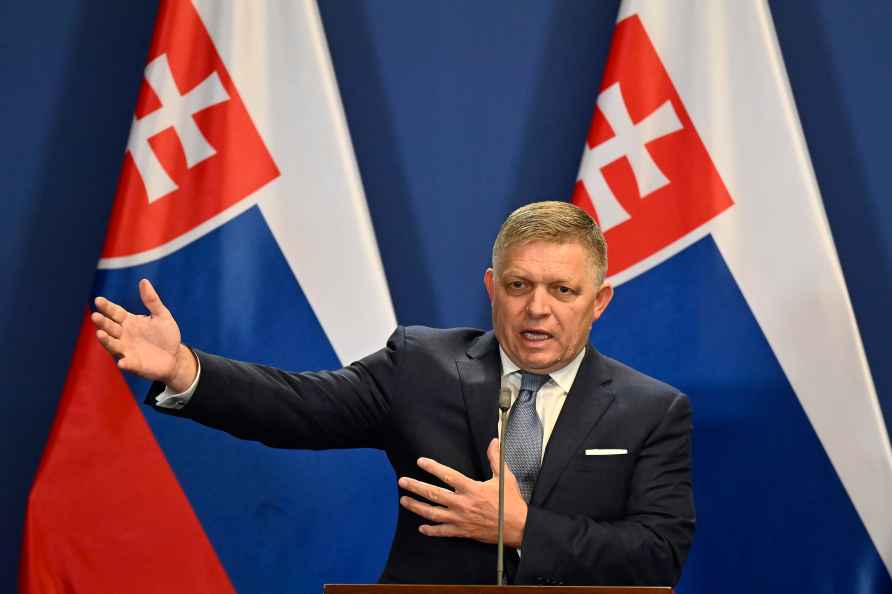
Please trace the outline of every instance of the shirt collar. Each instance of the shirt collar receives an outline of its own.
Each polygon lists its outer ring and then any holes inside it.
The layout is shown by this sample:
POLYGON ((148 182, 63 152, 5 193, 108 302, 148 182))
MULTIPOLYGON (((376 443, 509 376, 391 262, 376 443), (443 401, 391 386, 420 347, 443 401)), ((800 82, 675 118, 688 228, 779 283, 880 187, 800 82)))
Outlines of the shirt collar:
MULTIPOLYGON (((585 354, 585 348, 583 348, 572 361, 563 367, 548 374, 553 382, 566 393, 569 393, 585 354)), ((508 356, 500 344, 499 351, 501 361, 502 373, 503 378, 521 370, 508 356)))

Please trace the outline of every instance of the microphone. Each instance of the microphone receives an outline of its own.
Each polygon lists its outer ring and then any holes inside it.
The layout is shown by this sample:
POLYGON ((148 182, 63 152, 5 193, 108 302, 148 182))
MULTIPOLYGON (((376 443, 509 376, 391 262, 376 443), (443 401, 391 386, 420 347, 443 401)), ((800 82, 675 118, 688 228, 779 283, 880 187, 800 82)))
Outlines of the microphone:
POLYGON ((501 388, 499 394, 500 424, 499 447, 500 445, 499 468, 498 501, 498 526, 497 559, 497 585, 504 585, 504 486, 505 458, 504 450, 502 446, 507 423, 507 414, 511 404, 511 390, 507 388, 501 388))

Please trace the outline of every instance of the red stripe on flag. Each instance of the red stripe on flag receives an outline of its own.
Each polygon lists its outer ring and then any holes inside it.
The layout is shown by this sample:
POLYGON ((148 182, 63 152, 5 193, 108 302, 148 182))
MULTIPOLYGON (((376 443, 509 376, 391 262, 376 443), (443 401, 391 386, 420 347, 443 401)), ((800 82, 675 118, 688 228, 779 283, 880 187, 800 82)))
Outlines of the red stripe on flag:
POLYGON ((28 502, 20 576, 21 594, 124 592, 137 594, 161 592, 235 592, 231 583, 119 370, 95 339, 93 325, 85 318, 54 423, 28 502))

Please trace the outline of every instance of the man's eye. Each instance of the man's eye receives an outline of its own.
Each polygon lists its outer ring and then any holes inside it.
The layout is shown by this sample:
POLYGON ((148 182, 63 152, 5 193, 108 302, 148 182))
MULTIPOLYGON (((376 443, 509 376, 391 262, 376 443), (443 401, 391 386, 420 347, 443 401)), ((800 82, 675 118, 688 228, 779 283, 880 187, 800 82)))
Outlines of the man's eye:
POLYGON ((563 286, 559 286, 558 288, 558 292, 562 294, 568 294, 572 293, 572 291, 569 287, 563 286))
POLYGON ((514 281, 510 283, 510 287, 516 289, 521 289, 525 286, 523 281, 514 281))

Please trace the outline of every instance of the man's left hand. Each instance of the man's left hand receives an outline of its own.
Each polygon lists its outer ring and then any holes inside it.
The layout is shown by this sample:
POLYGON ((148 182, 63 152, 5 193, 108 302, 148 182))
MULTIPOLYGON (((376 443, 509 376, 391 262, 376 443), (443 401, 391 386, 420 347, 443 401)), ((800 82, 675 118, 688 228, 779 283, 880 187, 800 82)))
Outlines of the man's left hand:
MULTIPOLYGON (((464 537, 487 543, 497 543, 499 442, 494 438, 486 451, 494 477, 484 482, 475 481, 448 467, 428 458, 419 458, 418 466, 439 479, 454 490, 436 486, 407 477, 401 477, 398 482, 401 488, 426 499, 433 504, 428 504, 408 496, 400 497, 400 504, 407 509, 437 524, 423 524, 419 529, 423 535, 442 537, 464 537)), ((518 482, 506 466, 504 499, 505 509, 504 543, 509 547, 519 548, 522 542, 527 514, 527 505, 520 492, 518 482)))

